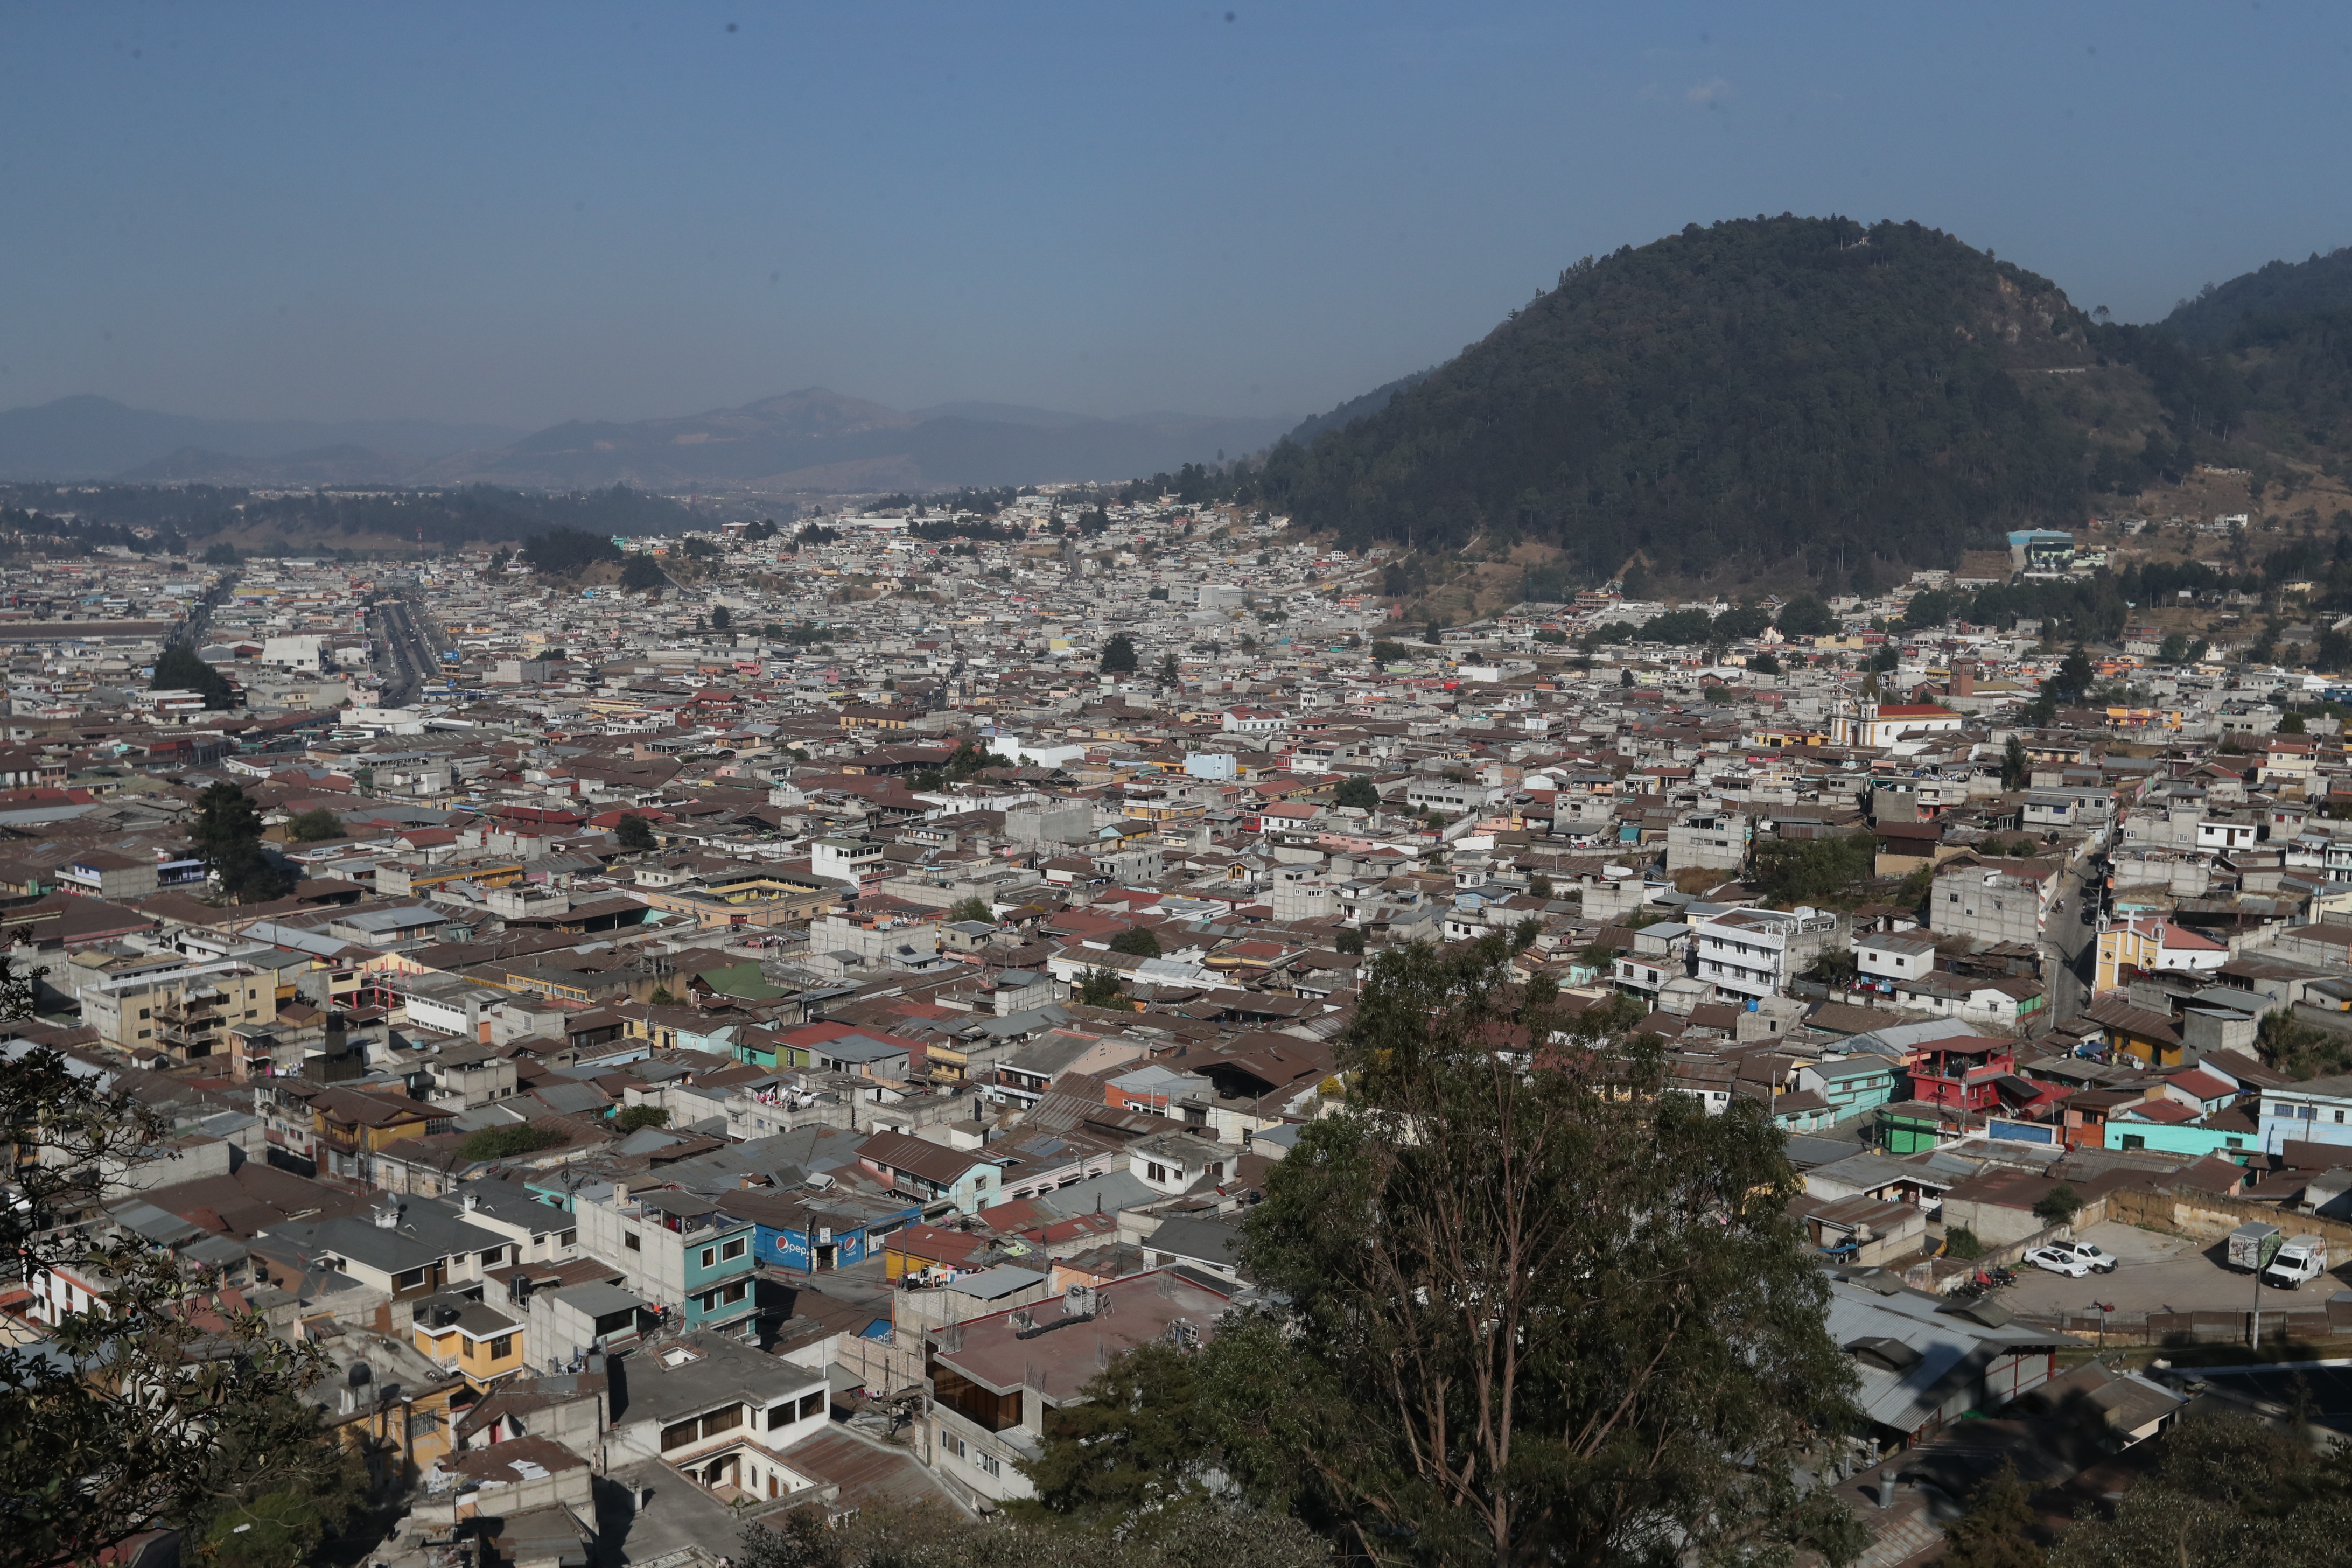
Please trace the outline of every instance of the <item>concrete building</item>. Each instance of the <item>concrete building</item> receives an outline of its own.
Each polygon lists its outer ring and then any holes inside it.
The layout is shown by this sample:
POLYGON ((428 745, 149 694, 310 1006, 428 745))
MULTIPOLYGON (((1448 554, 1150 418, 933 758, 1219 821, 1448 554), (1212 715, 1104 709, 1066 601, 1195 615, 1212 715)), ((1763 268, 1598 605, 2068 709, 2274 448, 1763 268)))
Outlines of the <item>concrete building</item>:
POLYGON ((1710 917, 1693 927, 1696 978, 1714 985, 1722 993, 1742 998, 1760 998, 1780 993, 1790 979, 1810 968, 1824 949, 1835 944, 1841 933, 1840 919, 1802 905, 1790 912, 1741 907, 1710 917))

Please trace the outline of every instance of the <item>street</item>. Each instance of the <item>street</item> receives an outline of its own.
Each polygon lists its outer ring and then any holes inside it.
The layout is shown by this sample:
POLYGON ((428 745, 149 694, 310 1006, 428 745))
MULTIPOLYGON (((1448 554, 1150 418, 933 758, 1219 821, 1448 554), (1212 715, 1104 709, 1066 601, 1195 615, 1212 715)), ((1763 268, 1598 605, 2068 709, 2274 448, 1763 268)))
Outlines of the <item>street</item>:
POLYGON ((2070 863, 2060 876, 2060 894, 2063 907, 2052 911, 2042 935, 2045 977, 2049 997, 2048 1020, 2053 1024, 2079 1016, 2091 998, 2099 926, 2082 924, 2081 912, 2087 903, 2096 904, 2104 877, 2088 857, 2070 863))
POLYGON ((437 653, 420 616, 407 602, 394 596, 376 600, 382 632, 381 652, 386 663, 381 702, 387 707, 399 707, 415 699, 425 680, 432 679, 440 668, 437 653))

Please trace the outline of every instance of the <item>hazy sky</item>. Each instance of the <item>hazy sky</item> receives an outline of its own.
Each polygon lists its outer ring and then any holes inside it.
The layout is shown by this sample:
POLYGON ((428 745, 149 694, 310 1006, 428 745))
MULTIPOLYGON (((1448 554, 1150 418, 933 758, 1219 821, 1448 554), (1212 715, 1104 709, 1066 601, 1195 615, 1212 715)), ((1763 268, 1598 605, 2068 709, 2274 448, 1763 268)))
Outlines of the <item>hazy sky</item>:
POLYGON ((1802 5, 1349 4, 819 5, 143 5, 7 3, 0 18, 0 408, 88 391, 177 412, 227 416, 417 416, 541 424, 692 412, 814 384, 904 406, 982 397, 1095 412, 1307 413, 1451 354, 1576 258, 1705 220, 1781 210, 1920 219, 2057 279, 2076 301, 2138 320, 2265 259, 2352 243, 2352 7, 2338 4, 1802 5))

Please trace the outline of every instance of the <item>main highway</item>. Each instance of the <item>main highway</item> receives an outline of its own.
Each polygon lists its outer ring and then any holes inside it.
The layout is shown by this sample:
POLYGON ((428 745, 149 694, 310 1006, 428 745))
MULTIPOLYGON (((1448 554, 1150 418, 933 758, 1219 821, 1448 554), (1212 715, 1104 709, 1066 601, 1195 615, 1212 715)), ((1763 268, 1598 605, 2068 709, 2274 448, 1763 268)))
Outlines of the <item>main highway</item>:
POLYGON ((439 672, 439 629, 427 616, 405 599, 388 595, 375 601, 378 628, 377 665, 385 680, 380 700, 384 707, 403 707, 416 697, 425 681, 439 672))

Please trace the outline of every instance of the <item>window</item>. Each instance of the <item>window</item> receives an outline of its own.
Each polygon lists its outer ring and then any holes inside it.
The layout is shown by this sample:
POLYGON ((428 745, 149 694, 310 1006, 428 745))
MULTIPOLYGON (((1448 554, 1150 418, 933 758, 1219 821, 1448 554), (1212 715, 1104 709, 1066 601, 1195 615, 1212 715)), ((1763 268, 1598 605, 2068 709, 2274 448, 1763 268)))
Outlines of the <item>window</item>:
POLYGON ((975 1461, 979 1468, 985 1474, 992 1477, 1001 1476, 1001 1462, 995 1455, 982 1450, 975 1456, 975 1461))
POLYGON ((417 1268, 395 1274, 394 1281, 395 1289, 405 1289, 416 1288, 425 1284, 427 1271, 425 1268, 417 1268))
POLYGON ((558 1238, 560 1246, 567 1247, 572 1247, 577 1244, 578 1234, 576 1228, 564 1230, 558 1238))
POLYGON ((636 1251, 642 1251, 639 1235, 634 1232, 625 1232, 625 1245, 627 1249, 636 1251))
POLYGON ((777 1430, 790 1424, 795 1417, 795 1405, 790 1400, 766 1410, 766 1429, 772 1431, 777 1430))
POLYGON ((661 1433, 660 1447, 666 1452, 694 1443, 699 1437, 699 1426, 697 1421, 690 1419, 664 1428, 661 1433))
POLYGON ((744 1407, 739 1403, 705 1415, 700 1420, 701 1435, 706 1438, 745 1425, 744 1407))
POLYGON ((152 1017, 152 1008, 143 1007, 139 1010, 139 1017, 143 1020, 152 1017))
POLYGON ((705 1247, 700 1251, 700 1266, 705 1268, 709 1268, 714 1266, 717 1257, 716 1248, 705 1247))
POLYGON ((966 1457, 968 1451, 965 1442, 960 1436, 943 1432, 940 1436, 942 1449, 960 1458, 966 1457))
POLYGON ((740 1281, 728 1285, 720 1294, 722 1300, 728 1304, 739 1303, 746 1298, 747 1283, 740 1281))
POLYGON ((824 1408, 826 1395, 822 1390, 803 1395, 799 1403, 798 1415, 800 1419, 806 1420, 821 1415, 824 1408))
POLYGON ((720 1255, 722 1258, 730 1260, 743 1257, 747 1247, 747 1242, 744 1238, 739 1237, 725 1242, 721 1248, 720 1255))
POLYGON ((501 1359, 511 1353, 513 1343, 513 1335, 499 1335, 490 1340, 488 1354, 492 1360, 501 1359))
POLYGON ((479 1256, 480 1264, 487 1268, 496 1267, 501 1262, 505 1250, 502 1247, 483 1251, 479 1256))
POLYGON ((2145 1149, 2146 1144, 2145 1135, 2127 1133, 2122 1136, 2122 1146, 2126 1151, 2145 1149))
POLYGON ((1153 1183, 1162 1183, 1168 1180, 1168 1173, 1166 1167, 1157 1163, 1147 1163, 1147 1180, 1153 1183))

